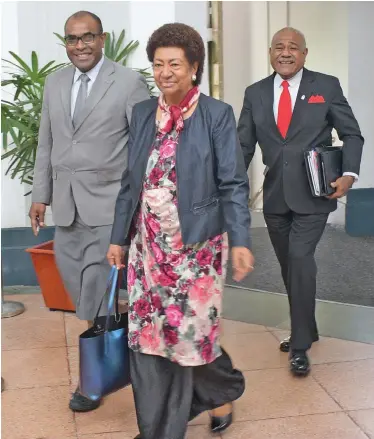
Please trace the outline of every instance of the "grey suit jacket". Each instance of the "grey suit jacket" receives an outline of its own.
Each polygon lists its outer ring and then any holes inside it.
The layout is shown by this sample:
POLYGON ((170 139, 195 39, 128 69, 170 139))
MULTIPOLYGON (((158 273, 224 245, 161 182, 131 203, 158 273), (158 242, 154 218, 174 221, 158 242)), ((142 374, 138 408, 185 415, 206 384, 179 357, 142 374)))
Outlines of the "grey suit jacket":
POLYGON ((83 113, 77 126, 73 128, 71 117, 71 91, 75 68, 71 66, 54 73, 47 77, 44 91, 42 115, 41 119, 32 193, 32 201, 52 205, 53 221, 57 226, 70 226, 74 220, 76 209, 84 222, 90 226, 109 225, 113 223, 115 202, 120 186, 121 175, 127 164, 127 146, 132 109, 135 104, 149 98, 146 82, 143 76, 130 69, 105 59, 89 95, 83 113))
POLYGON ((304 160, 304 152, 312 147, 332 144, 332 128, 336 129, 339 137, 343 142, 343 172, 359 173, 363 145, 364 141, 359 126, 343 93, 338 79, 332 76, 310 71, 304 68, 303 75, 295 105, 290 126, 286 138, 282 137, 276 125, 273 111, 274 89, 274 74, 246 88, 243 106, 238 125, 238 131, 247 169, 252 159, 257 141, 262 151, 263 162, 268 168, 264 182, 264 213, 285 213, 290 209, 301 214, 329 213, 337 208, 337 201, 324 198, 314 198, 310 191, 304 160), (321 95, 326 102, 314 104, 308 102, 312 95, 321 95))

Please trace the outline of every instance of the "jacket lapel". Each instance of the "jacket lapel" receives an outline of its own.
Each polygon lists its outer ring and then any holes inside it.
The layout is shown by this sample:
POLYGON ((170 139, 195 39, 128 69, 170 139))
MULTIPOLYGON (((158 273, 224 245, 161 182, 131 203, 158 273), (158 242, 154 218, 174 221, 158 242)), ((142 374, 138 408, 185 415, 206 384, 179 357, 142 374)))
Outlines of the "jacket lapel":
POLYGON ((61 81, 61 87, 60 89, 62 104, 66 119, 69 129, 73 130, 71 115, 71 91, 73 83, 74 78, 75 66, 70 66, 66 69, 66 73, 61 81))
POLYGON ((115 70, 113 63, 105 58, 103 64, 93 85, 90 93, 86 101, 83 111, 79 120, 75 127, 75 132, 79 129, 85 120, 93 110, 103 97, 107 91, 114 81, 113 74, 115 70))
POLYGON ((152 102, 150 102, 150 106, 147 112, 144 111, 140 120, 137 120, 137 127, 136 131, 138 135, 135 137, 134 142, 135 145, 132 146, 133 151, 134 151, 132 160, 131 160, 134 165, 139 159, 142 166, 146 165, 149 154, 155 138, 156 132, 156 114, 158 103, 158 99, 152 97, 152 102), (143 148, 139 148, 139 145, 147 145, 143 148))
POLYGON ((274 81, 275 73, 265 79, 265 80, 262 84, 262 88, 261 97, 262 103, 267 120, 267 124, 270 128, 270 132, 279 139, 283 140, 283 139, 278 129, 274 116, 274 112, 273 108, 274 104, 274 81))
POLYGON ((286 139, 288 140, 293 137, 302 129, 303 125, 303 121, 306 113, 305 111, 305 107, 311 94, 313 90, 313 83, 315 79, 312 72, 304 68, 303 73, 295 103, 294 107, 291 122, 287 134, 286 139), (303 95, 306 98, 301 99, 303 95))

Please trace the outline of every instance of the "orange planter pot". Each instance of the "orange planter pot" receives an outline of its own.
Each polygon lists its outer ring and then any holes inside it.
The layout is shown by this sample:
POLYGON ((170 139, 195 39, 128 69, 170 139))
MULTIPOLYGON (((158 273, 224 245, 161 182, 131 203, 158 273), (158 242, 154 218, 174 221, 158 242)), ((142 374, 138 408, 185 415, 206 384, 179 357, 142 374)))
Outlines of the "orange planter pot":
POLYGON ((52 310, 71 311, 75 311, 75 307, 65 289, 60 275, 56 265, 53 246, 53 241, 49 241, 27 249, 25 250, 30 254, 41 290, 44 300, 46 306, 52 310))

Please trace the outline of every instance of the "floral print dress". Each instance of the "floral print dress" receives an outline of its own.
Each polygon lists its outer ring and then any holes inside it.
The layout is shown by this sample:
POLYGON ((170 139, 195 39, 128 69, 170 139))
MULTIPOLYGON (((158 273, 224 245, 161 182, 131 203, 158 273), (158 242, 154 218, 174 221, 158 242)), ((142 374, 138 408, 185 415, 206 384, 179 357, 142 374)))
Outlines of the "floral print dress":
POLYGON ((141 353, 165 357, 183 366, 197 366, 210 363, 222 354, 219 342, 222 295, 228 256, 228 247, 226 234, 214 237, 205 242, 187 246, 183 244, 177 208, 177 195, 175 162, 178 139, 177 132, 174 130, 165 135, 158 132, 148 160, 142 191, 129 253, 128 272, 129 310, 129 345, 132 350, 141 353))

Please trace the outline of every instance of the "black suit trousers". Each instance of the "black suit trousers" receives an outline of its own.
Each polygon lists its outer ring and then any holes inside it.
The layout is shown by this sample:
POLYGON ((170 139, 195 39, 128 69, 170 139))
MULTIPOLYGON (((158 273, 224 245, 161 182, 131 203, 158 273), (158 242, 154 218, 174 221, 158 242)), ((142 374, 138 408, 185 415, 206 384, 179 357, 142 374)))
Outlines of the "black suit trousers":
POLYGON ((281 267, 282 275, 287 292, 290 306, 291 328, 291 349, 296 350, 308 350, 314 341, 318 340, 318 332, 315 317, 316 280, 317 268, 315 260, 315 251, 323 233, 328 217, 328 213, 312 214, 300 214, 289 211, 283 214, 271 214, 267 213, 264 215, 271 241, 281 267))

